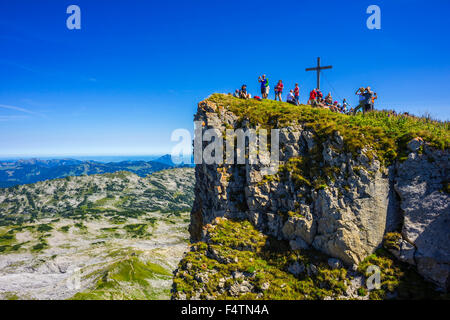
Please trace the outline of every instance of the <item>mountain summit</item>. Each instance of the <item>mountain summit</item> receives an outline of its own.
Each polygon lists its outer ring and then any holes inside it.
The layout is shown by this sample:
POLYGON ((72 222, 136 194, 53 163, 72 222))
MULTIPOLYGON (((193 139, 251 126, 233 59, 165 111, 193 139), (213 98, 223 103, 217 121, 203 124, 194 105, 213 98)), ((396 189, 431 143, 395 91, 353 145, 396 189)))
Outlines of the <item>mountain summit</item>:
MULTIPOLYGON (((328 110, 271 101, 242 100, 226 95, 215 94, 199 104, 195 119, 203 124, 202 131, 212 129, 223 133, 227 129, 279 129, 279 168, 275 175, 265 175, 262 164, 250 164, 248 157, 245 164, 197 164, 196 169, 196 195, 191 217, 190 232, 193 243, 192 249, 181 262, 174 283, 173 297, 177 299, 194 298, 238 298, 299 299, 350 298, 373 299, 422 297, 433 286, 440 290, 449 290, 450 276, 450 220, 448 172, 450 131, 448 124, 410 116, 393 116, 387 112, 375 112, 353 116, 334 113, 328 110), (368 292, 367 280, 372 270, 381 270, 381 287, 368 292)), ((207 151, 205 141, 202 150, 207 151)))

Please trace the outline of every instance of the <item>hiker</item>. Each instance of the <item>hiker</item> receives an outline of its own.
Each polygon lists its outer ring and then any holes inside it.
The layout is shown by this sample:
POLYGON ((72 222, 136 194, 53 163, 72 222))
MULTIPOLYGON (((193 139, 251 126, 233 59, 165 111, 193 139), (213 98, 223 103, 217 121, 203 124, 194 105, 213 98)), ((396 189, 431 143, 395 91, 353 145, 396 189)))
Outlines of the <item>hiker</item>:
POLYGON ((239 98, 239 89, 236 89, 233 95, 234 97, 239 98))
POLYGON ((342 113, 347 113, 348 109, 348 107, 350 107, 349 103, 347 102, 345 98, 344 98, 342 103, 341 110, 342 113))
POLYGON ((317 99, 316 99, 319 105, 323 105, 323 95, 321 91, 319 90, 321 89, 316 89, 317 97, 317 99))
POLYGON ((374 111, 374 104, 376 99, 378 99, 377 93, 375 92, 373 96, 372 95, 371 111, 374 111))
POLYGON ((364 95, 364 104, 363 113, 367 112, 372 111, 373 107, 372 102, 373 101, 372 99, 374 95, 374 94, 370 87, 367 87, 365 92, 364 95))
POLYGON ((299 100, 299 87, 298 83, 295 83, 294 93, 294 97, 295 99, 296 105, 300 105, 299 100))
POLYGON ((276 92, 275 101, 277 101, 277 97, 281 103, 282 99, 283 98, 281 98, 283 90, 284 84, 283 86, 282 80, 279 80, 277 85, 276 88, 276 92))
POLYGON ((244 99, 250 99, 251 97, 251 96, 247 91, 247 87, 244 83, 244 85, 242 85, 241 90, 239 92, 239 98, 244 99))
POLYGON ((291 90, 290 91, 288 94, 287 98, 287 102, 292 104, 297 105, 297 103, 295 97, 294 92, 295 91, 291 90))
POLYGON ((331 91, 330 94, 329 92, 325 98, 325 104, 329 106, 332 106, 333 104, 333 100, 331 95, 331 91))
POLYGON ((317 96, 317 93, 315 87, 310 93, 309 99, 308 102, 309 105, 313 106, 313 104, 315 104, 317 96))
POLYGON ((354 93, 359 96, 359 102, 358 107, 357 105, 353 111, 353 114, 355 114, 360 110, 358 109, 362 109, 364 113, 365 95, 366 89, 363 87, 361 87, 354 93))
POLYGON ((268 98, 269 90, 270 89, 268 79, 267 79, 265 74, 264 74, 258 78, 258 82, 262 83, 261 84, 261 92, 263 100, 268 98))
POLYGON ((327 108, 327 107, 323 98, 323 95, 319 88, 318 90, 317 88, 315 89, 316 93, 316 98, 314 104, 314 106, 323 108, 327 108))
POLYGON ((337 101, 333 101, 335 102, 330 106, 330 110, 333 112, 334 112, 338 113, 339 111, 339 105, 337 101))

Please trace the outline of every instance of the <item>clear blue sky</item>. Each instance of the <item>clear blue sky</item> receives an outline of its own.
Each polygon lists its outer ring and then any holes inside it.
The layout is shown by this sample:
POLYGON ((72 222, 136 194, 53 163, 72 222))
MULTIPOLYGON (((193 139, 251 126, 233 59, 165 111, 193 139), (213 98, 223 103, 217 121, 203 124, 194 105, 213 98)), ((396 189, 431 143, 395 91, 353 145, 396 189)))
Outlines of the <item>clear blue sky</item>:
POLYGON ((197 102, 214 92, 231 92, 243 83, 247 84, 252 94, 259 93, 258 76, 264 72, 272 82, 282 78, 287 89, 300 82, 302 102, 306 101, 308 91, 314 87, 315 75, 303 69, 315 65, 317 56, 322 57, 323 64, 332 64, 334 69, 326 71, 322 83, 323 90, 339 98, 347 97, 354 105, 356 87, 370 85, 379 95, 377 108, 392 108, 421 115, 426 112, 442 120, 450 120, 450 46, 449 37, 450 1, 444 0, 334 1, 243 1, 185 0, 181 1, 101 0, 16 0, 0 1, 0 156, 153 154, 169 152, 174 144, 170 142, 170 133, 177 128, 193 129, 193 117, 197 102), (82 18, 82 30, 67 30, 66 25, 66 8, 71 4, 80 5, 82 18), (381 7, 381 30, 368 30, 366 26, 366 9, 371 3, 381 7))

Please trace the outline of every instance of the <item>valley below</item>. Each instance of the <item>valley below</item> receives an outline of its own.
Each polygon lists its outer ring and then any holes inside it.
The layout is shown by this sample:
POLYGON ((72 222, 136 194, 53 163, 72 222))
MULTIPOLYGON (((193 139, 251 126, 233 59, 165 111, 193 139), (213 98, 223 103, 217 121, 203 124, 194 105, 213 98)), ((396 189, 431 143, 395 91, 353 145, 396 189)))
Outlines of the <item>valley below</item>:
POLYGON ((0 299, 169 299, 172 281, 172 273, 188 247, 189 210, 193 199, 193 169, 181 168, 158 172, 144 178, 128 172, 65 178, 0 190, 0 299))

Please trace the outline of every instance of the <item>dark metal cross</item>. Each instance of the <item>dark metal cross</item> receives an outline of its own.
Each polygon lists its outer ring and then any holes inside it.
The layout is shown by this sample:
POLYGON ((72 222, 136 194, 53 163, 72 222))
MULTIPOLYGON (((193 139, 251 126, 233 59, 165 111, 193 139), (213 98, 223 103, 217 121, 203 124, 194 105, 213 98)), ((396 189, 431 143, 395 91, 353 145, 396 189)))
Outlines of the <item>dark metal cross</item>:
POLYGON ((320 57, 318 57, 317 60, 317 67, 311 68, 306 68, 306 71, 317 71, 317 89, 320 89, 320 71, 326 69, 330 69, 333 67, 331 66, 320 66, 320 57))

